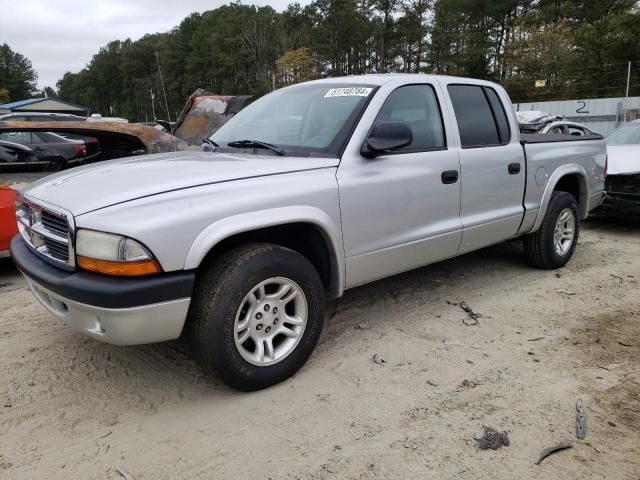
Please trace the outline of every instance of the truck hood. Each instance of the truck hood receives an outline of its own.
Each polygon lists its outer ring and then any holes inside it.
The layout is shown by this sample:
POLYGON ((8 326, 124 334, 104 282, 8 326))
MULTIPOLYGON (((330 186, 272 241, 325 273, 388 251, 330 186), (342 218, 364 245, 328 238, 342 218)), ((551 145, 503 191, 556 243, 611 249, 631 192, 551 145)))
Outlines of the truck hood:
POLYGON ((280 174, 337 166, 340 161, 336 158, 283 157, 267 155, 235 154, 190 151, 183 152, 149 155, 119 159, 76 168, 47 177, 29 185, 22 193, 36 200, 40 200, 64 208, 76 216, 112 205, 166 192, 204 185, 260 176, 280 174))
POLYGON ((608 168, 607 173, 616 175, 619 174, 633 174, 640 173, 640 145, 626 145, 622 146, 607 146, 608 162, 608 168))

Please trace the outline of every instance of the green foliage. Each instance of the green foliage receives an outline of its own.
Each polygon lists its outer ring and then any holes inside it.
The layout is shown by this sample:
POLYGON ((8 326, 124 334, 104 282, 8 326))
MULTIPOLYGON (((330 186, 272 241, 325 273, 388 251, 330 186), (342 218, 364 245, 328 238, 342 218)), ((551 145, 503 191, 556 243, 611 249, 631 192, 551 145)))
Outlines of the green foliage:
POLYGON ((287 51, 276 60, 276 81, 278 86, 283 86, 311 80, 317 76, 316 69, 317 63, 309 49, 305 47, 287 51))
POLYGON ((9 93, 2 95, 4 98, 9 97, 9 101, 16 101, 30 98, 32 92, 36 87, 37 76, 32 66, 31 61, 19 53, 15 52, 5 43, 0 46, 0 91, 5 91, 9 93))
POLYGON ((8 88, 0 87, 0 104, 10 103, 10 96, 8 88))
POLYGON ((78 73, 66 73, 57 85, 60 98, 90 107, 94 112, 128 117, 132 120, 152 120, 154 111, 158 118, 175 117, 189 94, 199 87, 222 94, 246 94, 261 95, 271 90, 275 79, 277 86, 319 77, 388 72, 416 72, 449 74, 489 79, 505 85, 515 101, 622 95, 626 79, 626 61, 636 62, 632 76, 632 93, 640 93, 640 14, 632 0, 388 0, 316 0, 304 7, 294 2, 281 14, 271 8, 234 3, 200 14, 195 12, 169 32, 148 35, 136 41, 114 41, 101 48, 86 68, 78 73), (158 61, 162 70, 169 109, 167 113, 158 70, 158 61), (534 80, 547 80, 546 88, 535 88, 534 80))

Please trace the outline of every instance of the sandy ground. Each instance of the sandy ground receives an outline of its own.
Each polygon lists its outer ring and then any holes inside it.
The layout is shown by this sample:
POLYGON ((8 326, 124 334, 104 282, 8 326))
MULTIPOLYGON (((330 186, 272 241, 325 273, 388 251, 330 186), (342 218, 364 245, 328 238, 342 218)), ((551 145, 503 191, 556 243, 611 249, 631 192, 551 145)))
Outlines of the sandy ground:
POLYGON ((177 343, 138 347, 115 347, 95 342, 69 330, 37 305, 9 261, 0 264, 0 478, 5 479, 232 479, 392 479, 396 478, 471 479, 559 478, 640 479, 640 227, 596 219, 586 225, 574 260, 558 273, 525 267, 518 242, 504 244, 347 292, 309 363, 292 379, 268 390, 250 394, 237 393, 206 376, 177 343), (479 450, 474 436, 484 425, 508 432, 510 446, 495 450, 479 450), (581 398, 588 415, 588 434, 585 441, 575 439, 575 402, 581 398), (566 439, 574 446, 547 458, 540 466, 534 464, 541 450, 566 439), (478 326, 465 326, 461 300, 483 315, 478 326), (376 352, 388 361, 382 367, 371 360, 376 352))

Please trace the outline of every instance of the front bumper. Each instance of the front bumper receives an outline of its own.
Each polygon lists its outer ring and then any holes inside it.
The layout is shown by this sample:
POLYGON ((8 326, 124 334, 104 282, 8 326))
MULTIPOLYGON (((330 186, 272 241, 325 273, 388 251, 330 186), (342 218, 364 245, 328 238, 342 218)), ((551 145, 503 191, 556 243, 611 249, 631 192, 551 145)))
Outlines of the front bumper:
POLYGON ((606 179, 606 185, 607 195, 602 206, 602 211, 607 214, 620 217, 627 219, 640 219, 640 174, 631 174, 627 175, 619 174, 614 175, 608 175, 606 179))
POLYGON ((44 307, 72 328, 101 341, 118 345, 134 345, 172 340, 180 336, 186 319, 195 278, 195 272, 168 273, 142 278, 115 278, 82 271, 70 272, 55 268, 30 251, 22 239, 17 235, 11 242, 11 254, 19 270, 23 273, 34 296, 44 307))

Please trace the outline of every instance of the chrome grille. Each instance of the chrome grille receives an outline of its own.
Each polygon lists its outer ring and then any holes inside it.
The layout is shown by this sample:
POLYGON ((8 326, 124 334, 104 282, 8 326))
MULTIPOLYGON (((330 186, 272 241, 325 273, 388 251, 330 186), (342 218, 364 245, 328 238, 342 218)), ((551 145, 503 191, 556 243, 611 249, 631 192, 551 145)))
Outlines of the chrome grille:
POLYGON ((66 237, 69 229, 66 218, 63 218, 45 211, 42 211, 41 220, 44 227, 54 232, 59 235, 66 237))
POLYGON ((49 261, 57 265, 71 267, 75 264, 73 252, 73 232, 71 215, 51 209, 21 198, 16 203, 16 217, 21 235, 30 247, 49 261))

